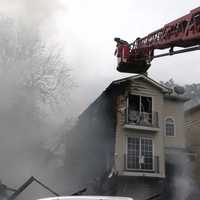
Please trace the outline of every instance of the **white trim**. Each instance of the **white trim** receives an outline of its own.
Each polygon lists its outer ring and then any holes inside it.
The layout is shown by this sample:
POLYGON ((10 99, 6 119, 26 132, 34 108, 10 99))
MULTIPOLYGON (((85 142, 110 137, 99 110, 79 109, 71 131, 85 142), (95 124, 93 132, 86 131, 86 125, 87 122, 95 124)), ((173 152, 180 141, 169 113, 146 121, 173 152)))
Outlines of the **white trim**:
POLYGON ((148 131, 149 133, 146 134, 151 134, 153 132, 159 132, 160 131, 160 127, 157 128, 145 126, 130 124, 125 124, 123 127, 127 129, 135 130, 133 129, 138 130, 148 131))
POLYGON ((163 175, 160 173, 156 173, 142 172, 127 171, 119 171, 119 176, 127 176, 142 177, 152 177, 150 178, 154 177, 157 178, 155 177, 160 178, 165 178, 165 175, 163 175))
POLYGON ((129 197, 125 197, 111 196, 92 196, 94 195, 82 196, 78 195, 76 196, 66 196, 52 197, 37 199, 38 200, 133 200, 133 199, 129 197))
POLYGON ((174 118, 175 117, 170 116, 166 116, 164 119, 164 132, 166 137, 176 137, 176 122, 174 118), (168 119, 172 119, 173 120, 174 128, 174 135, 173 136, 171 135, 167 135, 166 132, 166 120, 168 119))

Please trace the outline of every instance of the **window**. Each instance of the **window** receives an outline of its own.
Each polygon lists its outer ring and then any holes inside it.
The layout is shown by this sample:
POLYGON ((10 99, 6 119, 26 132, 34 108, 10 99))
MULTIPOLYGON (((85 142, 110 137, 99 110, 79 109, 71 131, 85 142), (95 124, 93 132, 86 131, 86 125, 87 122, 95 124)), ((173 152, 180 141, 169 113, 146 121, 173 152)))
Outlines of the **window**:
POLYGON ((135 95, 129 95, 128 100, 128 117, 128 122, 137 124, 146 125, 151 125, 152 123, 152 98, 150 97, 135 95))
POLYGON ((135 95, 129 95, 129 109, 132 110, 139 112, 143 112, 150 113, 152 112, 152 98, 150 97, 135 95))
POLYGON ((175 124, 173 119, 171 118, 167 118, 165 121, 165 130, 166 136, 175 136, 175 124))
POLYGON ((127 137, 127 149, 126 164, 126 168, 130 170, 153 171, 153 142, 151 138, 137 137, 127 137))

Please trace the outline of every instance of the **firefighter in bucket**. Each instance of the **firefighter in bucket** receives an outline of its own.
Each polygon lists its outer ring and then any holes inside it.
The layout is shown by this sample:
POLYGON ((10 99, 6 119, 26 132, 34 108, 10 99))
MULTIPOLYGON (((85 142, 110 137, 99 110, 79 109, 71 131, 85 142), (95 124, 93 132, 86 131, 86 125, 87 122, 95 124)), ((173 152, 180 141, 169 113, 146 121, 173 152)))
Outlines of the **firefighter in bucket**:
MULTIPOLYGON (((114 41, 117 43, 115 53, 116 58, 117 56, 118 63, 117 67, 117 71, 125 73, 131 73, 142 74, 146 74, 146 73, 148 69, 151 65, 151 61, 152 59, 147 58, 143 51, 138 49, 140 38, 137 38, 134 42, 130 44, 127 42, 118 38, 114 38, 114 41)), ((152 54, 150 58, 152 58, 153 54, 153 52, 152 50, 152 54)))
POLYGON ((120 39, 121 38, 114 38, 114 41, 117 43, 116 48, 114 55, 117 57, 118 65, 120 65, 122 63, 127 63, 127 61, 129 56, 130 46, 129 48, 129 43, 125 41, 120 39))

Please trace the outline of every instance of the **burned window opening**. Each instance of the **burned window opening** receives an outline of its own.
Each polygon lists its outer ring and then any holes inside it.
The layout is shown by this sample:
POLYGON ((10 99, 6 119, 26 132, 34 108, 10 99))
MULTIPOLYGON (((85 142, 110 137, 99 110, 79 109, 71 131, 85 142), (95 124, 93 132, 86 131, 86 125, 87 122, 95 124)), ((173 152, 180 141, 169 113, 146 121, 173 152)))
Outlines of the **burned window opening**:
POLYGON ((133 123, 139 125, 144 125, 151 126, 152 124, 152 97, 143 96, 137 95, 129 95, 128 98, 128 105, 127 103, 128 111, 127 115, 128 119, 128 123, 133 123))

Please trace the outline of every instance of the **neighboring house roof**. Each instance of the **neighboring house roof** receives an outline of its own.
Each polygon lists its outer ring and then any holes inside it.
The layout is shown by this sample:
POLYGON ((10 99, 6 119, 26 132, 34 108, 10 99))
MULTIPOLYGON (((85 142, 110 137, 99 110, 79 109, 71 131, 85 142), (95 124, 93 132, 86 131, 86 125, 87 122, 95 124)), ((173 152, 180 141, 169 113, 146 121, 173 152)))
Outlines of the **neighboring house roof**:
POLYGON ((192 110, 200 108, 200 99, 198 98, 194 98, 196 99, 193 99, 185 103, 184 107, 184 111, 187 112, 192 111, 192 110))
POLYGON ((175 101, 186 102, 190 100, 190 98, 185 97, 185 96, 172 93, 173 94, 168 95, 168 94, 164 96, 165 98, 166 99, 170 99, 168 100, 175 101))

